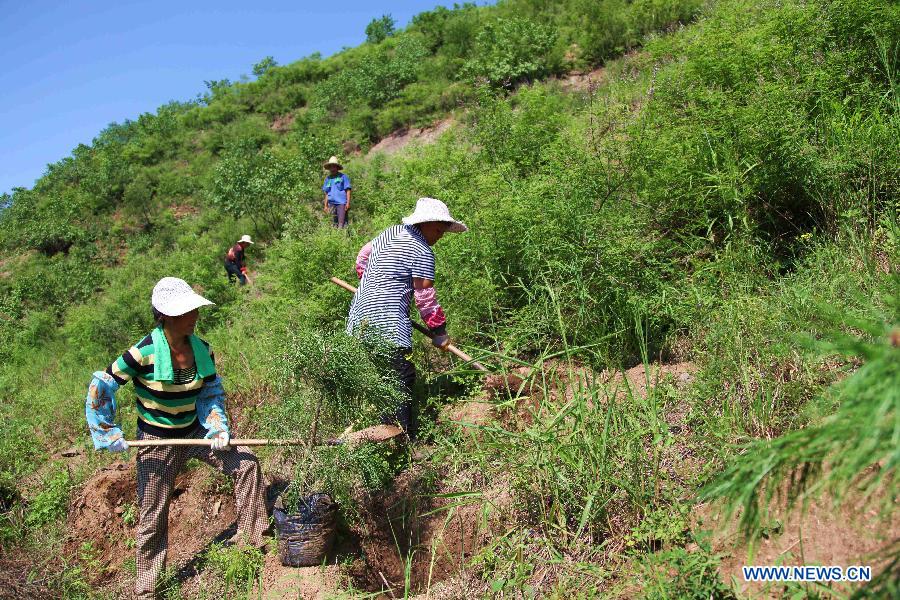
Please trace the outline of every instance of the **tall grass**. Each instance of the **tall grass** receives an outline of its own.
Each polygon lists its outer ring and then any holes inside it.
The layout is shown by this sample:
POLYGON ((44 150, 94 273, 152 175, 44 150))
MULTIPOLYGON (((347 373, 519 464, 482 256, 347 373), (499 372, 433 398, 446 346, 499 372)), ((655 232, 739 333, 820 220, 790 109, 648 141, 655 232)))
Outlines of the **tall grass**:
POLYGON ((900 342, 900 303, 897 296, 888 297, 889 314, 876 318, 850 320, 847 316, 827 307, 820 307, 835 327, 849 328, 866 336, 862 338, 845 333, 835 333, 816 344, 818 350, 826 355, 839 354, 862 361, 862 365, 852 376, 834 385, 824 400, 837 406, 836 412, 805 428, 787 433, 773 440, 754 442, 702 492, 706 498, 725 499, 726 514, 730 515, 740 508, 740 521, 745 534, 756 535, 760 530, 760 516, 777 497, 791 506, 798 501, 806 502, 827 492, 836 503, 854 495, 879 505, 885 514, 891 513, 898 490, 896 471, 900 461, 900 342))

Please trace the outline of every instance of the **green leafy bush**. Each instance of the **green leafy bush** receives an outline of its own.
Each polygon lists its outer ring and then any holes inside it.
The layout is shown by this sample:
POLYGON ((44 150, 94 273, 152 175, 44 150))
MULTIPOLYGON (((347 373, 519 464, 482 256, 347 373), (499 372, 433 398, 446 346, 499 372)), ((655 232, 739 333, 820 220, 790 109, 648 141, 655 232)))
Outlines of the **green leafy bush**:
POLYGON ((25 523, 29 528, 38 528, 49 523, 56 521, 66 514, 72 482, 68 470, 62 469, 52 473, 45 478, 41 490, 28 504, 25 523))
POLYGON ((210 195, 212 202, 224 212, 236 218, 247 217, 252 220, 258 232, 279 230, 288 204, 301 184, 300 176, 301 168, 292 154, 276 152, 267 148, 257 152, 252 145, 242 142, 229 149, 215 168, 210 195))
POLYGON ((28 248, 36 250, 47 256, 67 252, 73 245, 87 237, 85 230, 81 225, 86 204, 82 195, 69 189, 46 196, 19 188, 12 195, 11 206, 0 213, 0 229, 3 233, 2 246, 7 249, 28 248))
POLYGON ((557 36, 553 28, 521 18, 509 18, 487 23, 477 35, 472 53, 473 57, 466 63, 465 71, 469 76, 486 81, 489 85, 508 88, 520 81, 542 77, 556 72, 560 67, 561 55, 556 46, 557 36))
POLYGON ((363 105, 376 109, 395 97, 405 85, 414 82, 419 75, 423 60, 428 54, 428 49, 419 35, 406 34, 395 38, 388 44, 383 44, 366 49, 353 65, 339 71, 317 85, 316 99, 333 112, 344 111, 354 105, 363 105))

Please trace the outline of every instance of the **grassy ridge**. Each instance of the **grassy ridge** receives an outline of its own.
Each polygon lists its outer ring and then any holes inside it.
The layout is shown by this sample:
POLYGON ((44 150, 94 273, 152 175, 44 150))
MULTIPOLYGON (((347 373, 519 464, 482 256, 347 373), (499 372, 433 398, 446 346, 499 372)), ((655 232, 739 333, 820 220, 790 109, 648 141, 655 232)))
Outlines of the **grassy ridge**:
MULTIPOLYGON (((472 230, 437 247, 439 284, 454 335, 472 345, 531 363, 552 352, 594 367, 629 366, 663 356, 690 355, 702 369, 687 391, 660 389, 644 399, 633 394, 604 412, 593 409, 608 392, 588 379, 569 404, 547 403, 525 429, 494 428, 481 446, 460 445, 450 432, 436 431, 435 444, 460 467, 476 464, 485 474, 513 473, 512 487, 528 514, 518 529, 481 559, 483 579, 511 592, 524 590, 539 564, 523 561, 517 540, 525 529, 541 531, 547 553, 576 548, 586 557, 623 526, 640 552, 628 568, 652 594, 676 583, 652 574, 654 561, 668 561, 690 576, 677 584, 698 597, 726 593, 708 574, 713 558, 687 552, 682 518, 695 492, 730 461, 738 443, 770 439, 813 423, 836 407, 818 399, 838 374, 823 357, 798 350, 797 336, 816 336, 832 327, 822 319, 822 306, 840 306, 846 316, 896 324, 898 229, 897 6, 886 2, 754 2, 727 0, 708 5, 696 23, 662 35, 655 32, 697 15, 699 2, 511 2, 488 8, 439 9, 419 16, 407 30, 327 59, 312 57, 284 67, 263 66, 256 82, 210 82, 208 96, 115 126, 49 169, 33 190, 17 190, 0 217, 5 246, 0 287, 1 334, 0 487, 6 503, 18 505, 17 482, 72 439, 84 444, 81 401, 87 376, 139 337, 150 324, 146 297, 155 280, 170 273, 196 283, 219 305, 203 315, 202 332, 215 346, 232 391, 278 388, 278 363, 294 337, 341 323, 348 297, 326 280, 333 274, 349 278, 357 247, 406 213, 420 194, 445 198, 472 230), (397 127, 427 123, 462 104, 457 125, 435 145, 404 156, 345 161, 355 184, 351 235, 329 229, 316 215, 321 157, 370 143, 397 127), (250 260, 260 266, 260 295, 247 295, 226 285, 218 256, 246 228, 269 242, 253 249, 250 260), (641 51, 607 63, 604 84, 581 95, 566 93, 553 81, 509 87, 575 67, 594 66, 641 44, 641 51), (691 445, 703 466, 673 479, 665 467, 677 442, 691 445), (686 402, 690 407, 686 442, 669 430, 666 411, 686 402), (271 119, 290 115, 288 131, 272 130, 271 119), (663 540, 669 554, 656 554, 647 540, 663 540)), ((3 539, 26 540, 63 514, 66 485, 54 485, 30 522, 4 512, 3 539)), ((284 415, 262 411, 257 420, 266 425, 284 415)), ((556 583, 561 594, 578 580, 563 576, 556 583)), ((435 359, 428 348, 417 348, 418 363, 435 359)), ((325 425, 339 431, 342 416, 325 425)))

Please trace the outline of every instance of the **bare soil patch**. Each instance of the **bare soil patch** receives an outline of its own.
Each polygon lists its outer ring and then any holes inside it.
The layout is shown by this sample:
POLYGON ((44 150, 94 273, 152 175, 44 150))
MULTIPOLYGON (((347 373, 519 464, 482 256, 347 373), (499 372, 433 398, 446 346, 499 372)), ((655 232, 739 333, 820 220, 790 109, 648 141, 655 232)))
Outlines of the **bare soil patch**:
MULTIPOLYGON (((341 581, 340 567, 336 565, 297 568, 283 566, 275 553, 266 556, 263 568, 261 598, 265 600, 324 600, 330 597, 339 590, 341 581)), ((256 597, 255 593, 250 597, 256 597)))
POLYGON ((420 128, 411 128, 395 132, 382 139, 368 151, 370 156, 376 153, 382 153, 388 155, 392 155, 400 151, 413 142, 416 142, 423 145, 433 143, 439 136, 450 128, 455 121, 451 118, 445 118, 428 127, 420 128))
POLYGON ((586 92, 599 86, 607 81, 607 71, 605 67, 601 67, 588 72, 573 72, 559 78, 558 81, 563 90, 571 92, 586 92))
POLYGON ((284 133, 290 130, 296 118, 296 115, 292 113, 287 114, 276 117, 270 126, 271 130, 280 133, 284 133))
POLYGON ((51 564, 42 565, 36 564, 34 557, 18 553, 14 551, 10 552, 0 548, 0 600, 41 600, 52 597, 53 593, 49 580, 59 575, 60 568, 59 561, 55 561, 51 564))
MULTIPOLYGON (((721 523, 716 506, 704 505, 698 507, 698 520, 702 526, 717 529, 713 539, 713 552, 724 556, 719 568, 719 573, 725 583, 734 581, 742 593, 762 598, 782 597, 783 589, 776 584, 749 583, 744 581, 741 567, 748 565, 838 565, 844 567, 858 565, 871 565, 875 576, 886 568, 889 551, 900 543, 900 521, 883 518, 873 506, 866 506, 860 498, 852 498, 836 509, 828 496, 810 503, 805 512, 798 507, 788 512, 784 506, 774 507, 768 520, 772 532, 756 544, 751 555, 751 548, 736 532, 736 523, 721 523)), ((852 593, 860 586, 837 588, 852 593)))
POLYGON ((172 203, 169 208, 173 216, 176 220, 180 221, 188 217, 194 216, 200 214, 200 209, 194 205, 172 203))

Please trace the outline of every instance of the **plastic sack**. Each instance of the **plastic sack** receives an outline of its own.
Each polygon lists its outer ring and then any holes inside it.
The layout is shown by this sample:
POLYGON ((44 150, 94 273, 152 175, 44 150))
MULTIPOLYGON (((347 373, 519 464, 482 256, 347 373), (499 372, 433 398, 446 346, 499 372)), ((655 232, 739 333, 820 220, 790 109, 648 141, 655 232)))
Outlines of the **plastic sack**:
POLYGON ((301 499, 298 510, 294 515, 276 507, 273 511, 280 558, 283 565, 295 567, 320 565, 333 544, 336 528, 336 505, 328 494, 318 493, 301 499))

